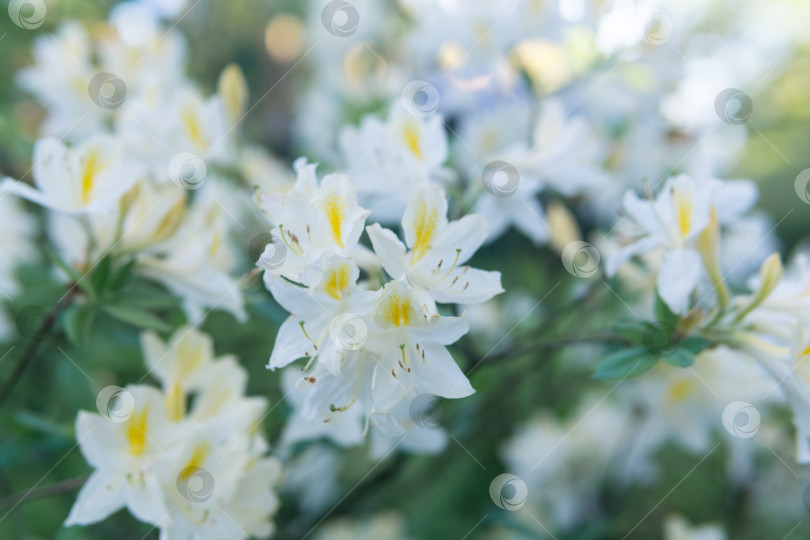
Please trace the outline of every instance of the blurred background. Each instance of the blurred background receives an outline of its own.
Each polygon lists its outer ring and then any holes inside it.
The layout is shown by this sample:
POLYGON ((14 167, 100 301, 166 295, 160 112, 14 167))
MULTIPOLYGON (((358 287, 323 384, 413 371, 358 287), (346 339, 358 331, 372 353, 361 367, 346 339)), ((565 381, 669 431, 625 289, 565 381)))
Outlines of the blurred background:
MULTIPOLYGON (((521 349, 528 338, 599 334, 629 314, 625 302, 602 284, 573 279, 561 268, 559 253, 512 230, 475 256, 474 265, 502 271, 506 294, 470 313, 479 329, 451 348, 461 367, 478 366, 470 378, 478 393, 464 400, 442 403, 435 412, 451 438, 441 455, 392 455, 380 462, 369 458, 367 447, 340 449, 326 442, 288 449, 289 471, 276 521, 278 538, 301 538, 317 523, 311 538, 670 538, 716 538, 686 535, 691 524, 714 524, 732 539, 810 538, 810 471, 795 463, 790 419, 777 403, 757 442, 739 450, 726 442, 716 423, 707 446, 680 444, 702 411, 650 411, 618 395, 665 395, 673 385, 637 390, 591 379, 598 346, 521 349), (489 490, 494 478, 503 473, 516 474, 529 489, 527 503, 515 513, 498 506, 489 490), (648 438, 656 439, 642 460, 631 446, 648 438), (541 468, 530 462, 537 456, 548 456, 541 468), (594 458, 590 451, 601 446, 611 449, 594 458)), ((636 86, 672 147, 660 149, 654 136, 623 139, 621 159, 628 163, 658 151, 687 154, 677 142, 704 140, 704 121, 718 122, 712 106, 717 93, 710 76, 726 69, 720 87, 742 88, 752 106, 742 126, 725 123, 704 142, 705 153, 720 155, 709 169, 728 178, 750 178, 760 186, 759 209, 769 216, 775 248, 787 256, 803 247, 810 224, 807 186, 797 187, 797 176, 810 166, 810 44, 805 39, 810 7, 804 0, 667 2, 644 8, 672 26, 666 45, 622 43, 623 15, 639 2, 518 2, 562 15, 572 32, 565 34, 551 21, 523 31, 520 43, 512 43, 511 25, 475 27, 507 16, 510 7, 495 1, 472 22, 451 14, 478 10, 478 4, 417 1, 354 2, 361 22, 351 44, 333 48, 323 37, 321 1, 191 0, 176 19, 164 23, 183 34, 187 43, 187 73, 208 95, 226 64, 235 63, 243 69, 251 96, 241 138, 263 148, 285 167, 301 154, 322 163, 320 173, 342 168, 333 153, 339 127, 384 110, 406 81, 433 77, 425 65, 441 65, 443 57, 468 54, 486 66, 465 65, 467 82, 495 69, 481 46, 459 53, 452 45, 465 42, 446 24, 470 25, 471 44, 507 41, 502 57, 513 65, 522 92, 538 103, 553 95, 580 105, 583 116, 605 118, 622 109, 622 89, 610 87, 615 76, 636 86), (533 36, 558 43, 576 69, 561 75, 551 68, 561 51, 539 47, 533 36), (678 65, 654 57, 671 44, 678 65), (599 22, 617 19, 610 31, 599 22), (702 117, 709 93, 709 119, 702 117)), ((62 528, 77 491, 46 493, 15 507, 15 495, 87 475, 88 465, 74 447, 73 423, 78 409, 93 410, 98 387, 138 381, 144 373, 137 333, 114 320, 99 319, 90 340, 80 349, 55 331, 0 412, 0 538, 158 538, 158 533, 123 511, 101 523, 84 528, 62 528)), ((0 13, 0 174, 19 179, 31 166, 31 153, 47 111, 15 82, 18 71, 34 63, 34 40, 47 40, 66 21, 80 21, 91 33, 106 32, 113 1, 48 0, 44 23, 28 31, 0 13)), ((244 291, 250 322, 242 325, 226 312, 210 313, 202 328, 214 336, 218 354, 235 353, 250 373, 248 394, 267 396, 273 405, 282 399, 278 376, 264 369, 278 328, 287 315, 257 282, 244 291)), ((25 294, 8 302, 14 320, 30 305, 50 305, 63 288, 47 267, 31 263, 17 272, 25 294)), ((573 212, 583 238, 608 228, 620 204, 592 211, 586 198, 543 197, 562 201, 573 212)), ((443 93, 442 110, 452 142, 463 127, 465 113, 493 96, 466 103, 458 94, 479 92, 459 83, 443 93)), ((622 165, 613 171, 621 180, 616 193, 661 174, 622 165)), ((269 440, 275 445, 290 410, 283 402, 264 422, 269 440)), ((182 311, 176 306, 162 313, 172 326, 182 323, 182 311)), ((260 228, 240 240, 247 259, 252 256, 250 241, 260 228)), ((681 158, 664 158, 656 166, 667 170, 681 158)), ((452 166, 463 168, 456 140, 452 166)), ((0 360, 0 376, 7 376, 13 366, 0 360)), ((624 131, 604 128, 619 141, 624 131)))

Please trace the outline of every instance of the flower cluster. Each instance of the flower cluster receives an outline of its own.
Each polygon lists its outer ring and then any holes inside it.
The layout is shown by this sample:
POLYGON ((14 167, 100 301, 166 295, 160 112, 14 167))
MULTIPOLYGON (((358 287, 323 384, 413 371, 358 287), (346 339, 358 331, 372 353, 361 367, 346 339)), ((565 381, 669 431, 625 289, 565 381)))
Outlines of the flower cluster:
POLYGON ((271 519, 278 506, 278 499, 271 487, 280 480, 280 462, 265 455, 269 447, 258 428, 267 404, 264 398, 244 396, 247 374, 233 356, 214 357, 212 338, 190 327, 180 327, 167 344, 152 332, 144 333, 141 338, 146 365, 161 384, 161 388, 140 384, 102 389, 97 400, 99 414, 81 411, 76 420, 76 434, 82 453, 95 470, 83 487, 65 525, 95 523, 124 507, 138 519, 158 527, 165 538, 242 538, 246 535, 268 538, 274 529, 271 519), (187 410, 189 400, 194 404, 187 410))
POLYGON ((156 34, 136 44, 128 43, 118 33, 91 35, 76 22, 63 25, 56 36, 39 38, 35 46, 35 64, 19 73, 20 84, 33 93, 49 112, 42 129, 44 136, 34 146, 32 174, 35 188, 20 180, 7 179, 0 184, 2 192, 19 195, 48 209, 48 234, 59 256, 74 272, 68 272, 71 279, 91 272, 106 255, 125 264, 131 260, 134 273, 158 282, 183 299, 183 308, 191 320, 200 321, 208 310, 223 309, 244 320, 245 314, 238 280, 232 276, 240 260, 228 237, 236 222, 232 216, 246 205, 246 198, 228 186, 223 175, 209 172, 209 166, 230 167, 239 159, 235 145, 236 125, 246 106, 246 86, 239 67, 229 66, 221 74, 217 93, 205 99, 191 81, 184 77, 185 43, 178 33, 156 34))
POLYGON ((347 175, 333 174, 317 179, 316 166, 300 159, 296 162, 297 182, 284 194, 257 192, 257 202, 273 224, 273 242, 269 243, 256 264, 264 270, 264 282, 278 303, 291 314, 279 330, 268 368, 281 368, 300 358, 307 358, 297 387, 308 395, 302 400, 296 400, 302 419, 310 423, 334 422, 334 426, 346 424, 335 419, 340 416, 361 420, 355 411, 361 411, 367 429, 373 423, 395 437, 406 430, 396 415, 407 399, 423 393, 449 398, 461 398, 473 394, 473 388, 446 348, 470 329, 465 314, 457 317, 440 315, 437 303, 473 304, 485 301, 501 292, 500 274, 472 268, 466 264, 486 238, 486 220, 473 214, 456 221, 448 221, 448 204, 444 191, 436 185, 418 184, 403 213, 401 225, 405 243, 392 231, 375 224, 366 227, 373 251, 359 243, 369 211, 359 206, 356 192, 347 175))

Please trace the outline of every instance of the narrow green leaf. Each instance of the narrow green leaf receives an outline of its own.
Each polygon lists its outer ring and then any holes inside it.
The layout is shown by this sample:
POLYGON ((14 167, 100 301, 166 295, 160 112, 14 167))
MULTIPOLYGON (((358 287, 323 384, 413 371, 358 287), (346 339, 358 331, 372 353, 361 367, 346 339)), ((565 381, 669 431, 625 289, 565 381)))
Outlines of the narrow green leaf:
POLYGON ((168 324, 152 313, 144 309, 130 305, 109 304, 101 308, 107 313, 118 320, 142 329, 151 329, 163 332, 169 332, 173 329, 168 324))
POLYGON ((678 315, 674 314, 663 300, 656 293, 654 308, 655 317, 664 327, 676 327, 679 319, 678 315))
POLYGON ((67 308, 61 316, 64 329, 67 336, 70 342, 77 346, 84 346, 89 339, 97 311, 95 307, 87 304, 74 304, 67 308))
POLYGON ((112 272, 109 282, 109 288, 116 291, 122 289, 130 280, 136 261, 134 258, 125 264, 119 267, 112 272))
POLYGON ((79 271, 61 259, 54 249, 46 247, 45 251, 47 255, 56 266, 68 275, 69 278, 91 298, 96 298, 96 292, 90 280, 81 275, 79 271))
POLYGON ((91 282, 94 288, 98 293, 102 292, 107 284, 110 273, 112 261, 112 255, 108 254, 100 260, 92 271, 91 282))
POLYGON ((636 347, 628 349, 623 349, 609 354, 601 360, 593 377, 599 379, 610 378, 620 378, 637 376, 647 371, 655 365, 658 359, 652 355, 643 347, 636 347))
POLYGON ((676 367, 684 368, 693 365, 695 360, 694 354, 684 347, 680 347, 663 357, 663 360, 667 363, 676 367))
POLYGON ((713 342, 706 338, 699 336, 691 336, 681 340, 679 345, 695 355, 712 346, 713 342))

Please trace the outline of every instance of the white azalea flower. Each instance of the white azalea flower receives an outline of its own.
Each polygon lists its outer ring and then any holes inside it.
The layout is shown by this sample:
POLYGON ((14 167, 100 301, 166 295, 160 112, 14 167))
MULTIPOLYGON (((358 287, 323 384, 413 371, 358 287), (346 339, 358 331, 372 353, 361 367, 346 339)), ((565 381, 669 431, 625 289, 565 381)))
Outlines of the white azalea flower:
POLYGON ((393 232, 375 224, 367 228, 372 244, 386 271, 395 279, 405 276, 420 298, 420 304, 425 304, 432 313, 436 311, 435 302, 472 304, 483 302, 502 292, 499 272, 489 272, 471 268, 464 264, 482 244, 487 235, 487 222, 482 216, 471 214, 451 223, 447 219, 447 202, 444 191, 437 186, 425 185, 417 188, 402 218, 402 224, 407 246, 400 241, 393 232))
POLYGON ((438 115, 422 118, 409 114, 400 103, 395 103, 390 110, 386 123, 373 116, 365 117, 359 128, 345 127, 340 134, 340 146, 346 166, 351 170, 353 181, 363 205, 371 209, 374 218, 385 223, 396 222, 411 197, 415 186, 424 183, 439 181, 448 175, 442 167, 447 158, 448 148, 442 117, 438 115))
POLYGON ((140 179, 144 169, 126 157, 121 141, 105 136, 94 136, 71 148, 54 138, 42 139, 36 143, 34 150, 33 177, 37 190, 17 180, 7 179, 3 182, 4 189, 53 210, 72 213, 87 212, 97 212, 113 206, 134 183, 140 179))
POLYGON ((364 347, 374 354, 376 363, 371 382, 372 413, 390 411, 406 398, 418 393, 428 393, 447 398, 461 398, 471 395, 474 391, 468 380, 444 346, 455 342, 468 331, 467 317, 443 317, 425 310, 411 286, 402 278, 387 284, 380 293, 373 310, 371 320, 374 326, 370 331, 364 347))
POLYGON ((123 507, 127 508, 134 516, 143 521, 157 524, 166 519, 168 508, 161 488, 157 465, 166 458, 166 453, 184 433, 168 422, 162 393, 151 387, 138 385, 126 387, 125 391, 132 399, 131 415, 124 422, 114 416, 112 420, 99 415, 80 411, 76 421, 76 431, 78 443, 84 457, 96 469, 82 488, 67 520, 65 525, 88 524, 101 520, 123 507))
POLYGON ((182 299, 184 310, 191 321, 200 321, 210 309, 222 309, 230 312, 239 320, 245 320, 244 304, 238 280, 231 275, 237 262, 233 244, 228 241, 233 218, 225 208, 230 205, 227 191, 215 181, 209 181, 198 191, 198 195, 189 209, 182 224, 171 238, 138 257, 137 272, 164 285, 182 299))
POLYGON ((668 179, 659 195, 653 200, 641 200, 630 190, 624 196, 624 208, 637 227, 637 237, 610 257, 605 271, 610 275, 636 255, 642 255, 660 247, 665 250, 657 280, 657 290, 661 297, 675 313, 684 313, 689 308, 689 297, 703 274, 703 261, 697 245, 698 238, 709 225, 713 213, 718 227, 731 224, 753 204, 757 195, 754 185, 746 181, 695 180, 685 175, 668 179))
MULTIPOLYGON (((369 312, 376 298, 376 294, 359 288, 356 284, 359 273, 357 266, 347 259, 331 254, 323 256, 322 270, 314 272, 320 279, 307 289, 289 283, 283 280, 275 280, 269 284, 269 288, 277 302, 291 314, 279 329, 275 345, 267 368, 274 369, 285 366, 299 358, 305 357, 316 361, 334 375, 340 375, 342 357, 353 349, 346 349, 341 343, 341 337, 336 334, 347 321, 338 320, 341 316, 358 319, 369 312)), ((365 329, 365 322, 358 322, 365 329)))
MULTIPOLYGON (((304 272, 326 252, 361 257, 364 250, 357 245, 369 212, 358 205, 354 188, 345 175, 329 174, 319 183, 315 174, 316 164, 307 164, 305 159, 301 158, 295 162, 297 177, 295 185, 285 193, 257 193, 257 203, 273 224, 274 243, 268 245, 257 264, 266 271, 265 279, 272 281, 272 276, 281 276, 296 282, 303 282, 304 272)), ((311 278, 317 281, 317 275, 311 274, 311 278)))
MULTIPOLYGON (((36 258, 36 252, 33 241, 37 229, 37 225, 33 215, 25 212, 19 199, 8 196, 0 187, 0 215, 4 216, 4 225, 0 231, 0 251, 4 255, 0 260, 0 301, 6 300, 20 292, 20 287, 15 276, 15 272, 21 263, 30 262, 36 258)), ((13 330, 13 324, 8 319, 4 310, 0 308, 0 341, 12 336, 13 330)))

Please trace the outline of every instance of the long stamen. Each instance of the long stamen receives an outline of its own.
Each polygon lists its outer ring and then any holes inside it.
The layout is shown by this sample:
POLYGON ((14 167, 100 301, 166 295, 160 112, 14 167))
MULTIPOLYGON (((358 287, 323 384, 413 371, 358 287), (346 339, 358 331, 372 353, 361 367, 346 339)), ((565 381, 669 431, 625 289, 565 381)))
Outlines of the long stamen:
MULTIPOLYGON (((437 279, 437 283, 438 281, 442 281, 448 277, 456 267, 457 264, 462 250, 459 248, 456 249, 456 254, 455 259, 452 265, 448 271, 441 277, 437 279)), ((437 272, 439 268, 437 266, 437 272)), ((439 264, 440 268, 441 264, 439 264)))

